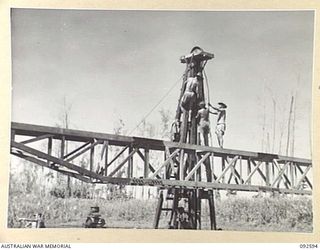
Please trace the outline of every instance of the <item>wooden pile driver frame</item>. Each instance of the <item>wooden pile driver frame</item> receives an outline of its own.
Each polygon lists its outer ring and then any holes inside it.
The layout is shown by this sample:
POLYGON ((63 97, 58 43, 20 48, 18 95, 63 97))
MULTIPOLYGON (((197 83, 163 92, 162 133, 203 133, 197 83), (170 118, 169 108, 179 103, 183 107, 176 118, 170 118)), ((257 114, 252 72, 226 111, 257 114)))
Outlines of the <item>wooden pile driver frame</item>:
MULTIPOLYGON (((203 71, 207 61, 213 59, 214 55, 203 51, 200 47, 193 47, 188 56, 182 56, 180 59, 181 63, 186 63, 186 69, 183 78, 181 91, 177 107, 175 120, 178 125, 177 131, 178 135, 172 138, 173 141, 177 139, 181 143, 196 144, 200 145, 200 139, 198 133, 196 116, 200 102, 205 102, 204 86, 203 81, 203 77, 196 76, 203 76, 203 71), (198 84, 195 96, 195 102, 189 111, 181 108, 181 101, 187 88, 187 83, 189 78, 195 78, 198 84)), ((201 200, 204 198, 208 199, 210 223, 212 229, 216 229, 216 225, 213 190, 196 189, 188 190, 181 188, 179 189, 175 188, 170 190, 172 202, 170 210, 171 216, 167 227, 175 229, 201 229, 201 200), (187 213, 186 224, 181 226, 181 213, 187 213), (182 199, 185 199, 187 204, 181 205, 182 199), (186 205, 187 212, 184 210, 186 205)), ((197 164, 198 157, 194 155, 187 155, 185 158, 182 152, 175 160, 171 167, 166 171, 166 178, 176 180, 186 180, 201 181, 201 168, 196 167, 205 164, 205 172, 207 181, 211 183, 212 177, 211 164, 207 154, 200 162, 200 164, 197 164), (175 171, 174 167, 178 168, 175 171)), ((161 211, 169 209, 161 207, 163 198, 160 196, 157 209, 154 226, 156 228, 158 227, 161 211)), ((204 139, 208 141, 209 138, 204 139)))

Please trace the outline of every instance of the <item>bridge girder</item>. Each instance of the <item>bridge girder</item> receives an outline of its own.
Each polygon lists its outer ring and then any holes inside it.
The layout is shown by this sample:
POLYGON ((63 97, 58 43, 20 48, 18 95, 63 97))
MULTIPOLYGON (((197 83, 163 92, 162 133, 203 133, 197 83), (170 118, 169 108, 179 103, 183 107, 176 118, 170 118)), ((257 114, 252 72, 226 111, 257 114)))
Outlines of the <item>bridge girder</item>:
POLYGON ((18 123, 12 123, 11 151, 13 155, 89 183, 153 186, 164 188, 172 188, 230 190, 256 192, 273 192, 312 195, 312 185, 311 174, 312 164, 311 160, 277 155, 227 149, 157 140, 145 138, 123 136, 34 125, 18 123), (208 175, 197 176, 195 172, 204 167, 204 162, 209 159, 212 165, 211 180, 208 180, 208 175), (196 163, 189 169, 176 159, 185 159, 192 156, 196 158, 196 163), (157 165, 151 161, 150 155, 153 151, 164 155, 164 160, 157 165), (89 153, 89 166, 82 166, 79 162, 79 158, 89 153), (68 152, 64 151, 66 142, 75 146, 68 152), (53 150, 57 146, 63 151, 58 155, 54 155, 53 150), (167 175, 174 175, 179 177, 174 180, 170 179, 167 175), (143 164, 140 172, 136 169, 143 164), (125 174, 119 175, 122 171, 125 174))

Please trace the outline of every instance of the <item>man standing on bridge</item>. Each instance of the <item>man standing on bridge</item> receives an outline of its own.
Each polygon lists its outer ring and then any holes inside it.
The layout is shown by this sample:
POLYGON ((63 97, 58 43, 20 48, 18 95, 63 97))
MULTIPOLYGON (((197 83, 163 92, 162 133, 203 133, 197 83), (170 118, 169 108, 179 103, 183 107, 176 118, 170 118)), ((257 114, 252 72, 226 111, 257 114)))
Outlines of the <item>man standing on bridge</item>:
POLYGON ((223 148, 223 138, 226 128, 226 111, 227 105, 221 102, 218 103, 219 107, 217 108, 213 106, 209 103, 210 104, 208 105, 218 112, 214 112, 213 114, 218 115, 217 120, 216 130, 215 132, 217 136, 219 146, 222 148, 223 148))
POLYGON ((211 112, 205 105, 205 101, 204 103, 203 101, 199 103, 199 108, 198 112, 196 116, 196 119, 199 119, 199 131, 202 136, 202 139, 205 146, 208 146, 209 144, 208 140, 208 136, 210 132, 209 113, 216 114, 215 112, 211 112))

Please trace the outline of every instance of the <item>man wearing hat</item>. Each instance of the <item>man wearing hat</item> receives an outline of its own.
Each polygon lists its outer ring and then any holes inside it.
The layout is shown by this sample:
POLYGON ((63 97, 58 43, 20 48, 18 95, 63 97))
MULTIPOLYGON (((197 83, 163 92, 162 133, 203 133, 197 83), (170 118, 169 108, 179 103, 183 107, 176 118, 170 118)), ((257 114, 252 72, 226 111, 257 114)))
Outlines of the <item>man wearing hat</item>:
POLYGON ((222 148, 223 148, 223 136, 225 132, 226 128, 226 111, 227 105, 221 102, 218 103, 219 107, 217 108, 213 106, 209 103, 210 107, 211 107, 218 112, 216 112, 212 113, 218 115, 217 120, 216 130, 215 132, 217 136, 219 146, 222 148))

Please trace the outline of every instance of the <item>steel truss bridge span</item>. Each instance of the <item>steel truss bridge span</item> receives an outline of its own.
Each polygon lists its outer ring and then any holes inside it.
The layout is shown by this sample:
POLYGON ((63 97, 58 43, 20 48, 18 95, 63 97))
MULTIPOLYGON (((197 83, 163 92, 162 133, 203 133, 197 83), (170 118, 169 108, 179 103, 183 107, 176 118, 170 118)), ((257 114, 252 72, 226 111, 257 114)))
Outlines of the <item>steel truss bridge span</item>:
POLYGON ((92 132, 11 122, 11 154, 26 160, 88 183, 152 186, 166 189, 173 188, 243 191, 258 192, 274 192, 290 194, 297 194, 312 195, 311 160, 285 156, 196 145, 144 138, 92 132), (152 162, 151 155, 154 151, 162 155, 156 165, 152 162), (89 161, 87 165, 78 164, 77 159, 86 154, 89 161), (196 161, 191 167, 187 160, 187 157, 195 157, 196 161), (70 143, 78 144, 71 150, 70 143), (206 164, 209 160, 211 164, 206 164), (139 166, 140 171, 136 171, 139 166))

